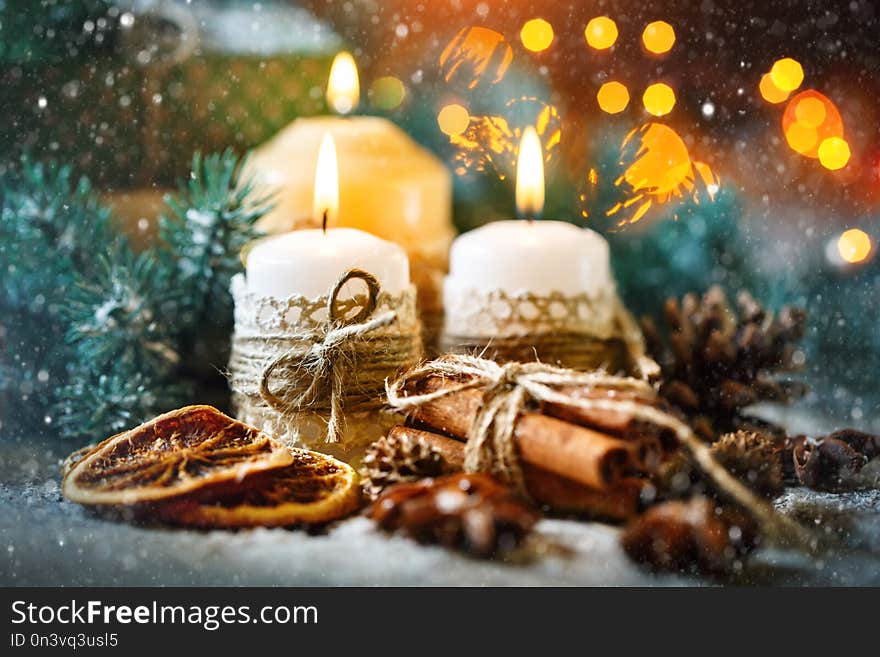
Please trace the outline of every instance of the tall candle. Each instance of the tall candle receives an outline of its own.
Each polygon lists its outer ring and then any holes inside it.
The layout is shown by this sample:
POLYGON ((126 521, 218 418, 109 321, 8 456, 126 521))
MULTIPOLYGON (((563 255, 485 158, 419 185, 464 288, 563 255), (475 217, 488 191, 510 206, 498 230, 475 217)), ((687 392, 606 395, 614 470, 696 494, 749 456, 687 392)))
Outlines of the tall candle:
MULTIPOLYGON (((454 235, 451 217, 451 175, 440 161, 392 123, 381 117, 359 116, 323 116, 297 119, 253 153, 247 170, 259 187, 277 192, 275 209, 261 221, 260 227, 271 234, 311 225, 310 207, 314 180, 312 166, 324 135, 331 133, 339 153, 339 185, 340 207, 336 222, 339 227, 357 228, 402 245, 415 261, 425 259, 444 268, 449 245, 454 235)), ((342 115, 357 107, 359 88, 355 64, 349 55, 342 53, 334 64, 328 85, 328 102, 342 115)))
POLYGON ((326 225, 321 228, 295 231, 261 240, 249 252, 246 261, 247 288, 256 295, 282 298, 297 295, 312 299, 328 293, 339 278, 349 269, 360 268, 374 275, 383 290, 392 294, 400 293, 409 287, 409 263, 405 251, 399 246, 357 229, 325 226, 335 224, 338 215, 339 203, 337 161, 333 137, 329 134, 324 137, 317 160, 312 215, 316 221, 326 225))

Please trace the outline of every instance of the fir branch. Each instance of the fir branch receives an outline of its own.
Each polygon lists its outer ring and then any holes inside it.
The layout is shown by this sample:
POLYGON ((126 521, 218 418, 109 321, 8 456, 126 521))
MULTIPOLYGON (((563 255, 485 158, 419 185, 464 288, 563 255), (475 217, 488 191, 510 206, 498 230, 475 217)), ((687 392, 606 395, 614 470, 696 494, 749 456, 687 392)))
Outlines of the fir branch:
POLYGON ((124 367, 133 372, 148 372, 153 379, 167 376, 180 360, 171 336, 168 318, 163 317, 162 309, 178 301, 177 288, 168 280, 169 272, 163 269, 153 252, 146 252, 136 256, 125 243, 119 243, 106 255, 100 256, 94 274, 89 277, 79 276, 62 313, 68 321, 66 340, 76 349, 78 360, 90 363, 99 371, 112 365, 124 367))
POLYGON ((203 158, 196 152, 189 180, 181 184, 178 195, 165 199, 169 211, 160 218, 160 234, 169 255, 177 264, 178 284, 188 289, 181 307, 182 312, 178 320, 187 331, 204 324, 210 307, 213 322, 222 317, 231 324, 231 300, 229 289, 231 277, 242 269, 239 253, 246 244, 259 236, 254 224, 271 208, 269 198, 254 198, 254 181, 241 179, 245 159, 240 159, 230 150, 203 158))
POLYGON ((61 437, 95 442, 145 421, 161 413, 186 403, 189 391, 186 385, 155 379, 124 367, 102 372, 86 365, 72 370, 69 383, 59 388, 56 402, 47 421, 53 424, 61 437))
POLYGON ((75 271, 88 272, 94 263, 94 254, 101 251, 112 239, 108 209, 101 206, 87 179, 75 180, 70 167, 51 162, 44 164, 23 156, 19 168, 6 171, 0 179, 0 270, 7 273, 3 302, 16 307, 28 307, 33 311, 63 299, 75 271))

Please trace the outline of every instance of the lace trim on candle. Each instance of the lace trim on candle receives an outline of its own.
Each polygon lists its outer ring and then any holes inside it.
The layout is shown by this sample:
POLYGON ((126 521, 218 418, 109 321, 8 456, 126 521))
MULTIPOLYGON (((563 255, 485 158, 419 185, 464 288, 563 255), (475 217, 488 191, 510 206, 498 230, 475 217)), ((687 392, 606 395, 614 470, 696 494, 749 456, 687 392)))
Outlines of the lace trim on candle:
POLYGON ((606 289, 595 295, 582 294, 570 296, 558 292, 542 295, 526 292, 512 294, 502 291, 483 292, 474 290, 468 291, 447 302, 444 330, 449 335, 477 337, 514 337, 564 332, 585 335, 602 340, 620 336, 620 330, 617 320, 617 295, 613 289, 606 289))
MULTIPOLYGON (((255 295, 248 290, 245 275, 239 274, 232 278, 231 290, 235 304, 235 332, 237 337, 268 337, 315 330, 325 327, 328 321, 327 294, 311 299, 298 295, 281 298, 255 295)), ((384 292, 379 293, 375 314, 396 311, 396 319, 391 325, 376 330, 377 335, 417 330, 419 323, 416 311, 416 291, 414 285, 397 295, 384 292)), ((339 300, 338 307, 346 314, 362 306, 363 300, 361 294, 351 298, 339 300)))

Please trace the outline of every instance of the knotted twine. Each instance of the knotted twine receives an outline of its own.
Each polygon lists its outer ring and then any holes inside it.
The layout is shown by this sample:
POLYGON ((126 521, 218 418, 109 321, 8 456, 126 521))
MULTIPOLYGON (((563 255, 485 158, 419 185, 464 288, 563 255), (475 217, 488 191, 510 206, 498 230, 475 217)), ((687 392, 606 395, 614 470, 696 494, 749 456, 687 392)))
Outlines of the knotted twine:
POLYGON ((562 305, 577 303, 584 295, 569 297, 552 296, 542 297, 531 295, 525 299, 499 291, 494 291, 481 301, 487 307, 477 314, 481 323, 492 317, 491 306, 497 302, 512 308, 510 316, 498 317, 491 334, 485 332, 485 325, 475 332, 467 332, 467 318, 459 318, 453 331, 447 324, 439 344, 446 352, 459 354, 488 353, 494 361, 517 362, 535 360, 552 363, 576 370, 612 369, 622 368, 643 379, 653 379, 659 375, 659 365, 646 354, 644 338, 640 328, 615 291, 595 302, 607 303, 610 307, 610 327, 598 327, 586 319, 576 310, 569 310, 569 315, 577 319, 558 326, 553 325, 549 310, 540 306, 532 317, 514 309, 519 305, 535 304, 538 300, 562 305), (512 316, 516 317, 517 332, 508 334, 512 316))
POLYGON ((810 548, 816 547, 814 537, 798 523, 778 513, 718 463, 707 445, 698 438, 688 425, 674 416, 655 407, 628 399, 575 397, 563 390, 572 386, 584 391, 596 388, 627 391, 655 397, 654 388, 643 380, 611 375, 601 372, 579 372, 538 362, 528 363, 511 362, 504 364, 472 356, 450 354, 412 369, 386 385, 386 393, 390 407, 404 413, 424 404, 470 389, 479 389, 483 394, 483 402, 469 428, 465 448, 464 470, 468 472, 490 472, 498 475, 527 494, 514 438, 515 421, 529 403, 548 403, 586 411, 600 410, 627 413, 638 419, 672 431, 691 459, 730 498, 751 512, 767 536, 780 542, 810 548), (408 395, 407 389, 435 376, 461 381, 429 393, 408 395))
POLYGON ((376 333, 391 324, 397 319, 397 311, 390 310, 374 316, 381 287, 373 274, 359 269, 351 269, 339 278, 329 294, 327 305, 328 321, 325 327, 277 336, 260 336, 235 339, 233 360, 230 365, 239 391, 256 388, 262 401, 289 421, 304 411, 327 415, 327 443, 340 443, 343 434, 346 410, 378 410, 383 404, 382 392, 385 379, 399 369, 417 362, 422 350, 418 331, 376 333), (358 298, 357 312, 350 317, 340 308, 339 294, 345 284, 356 278, 367 285, 367 296, 358 298))

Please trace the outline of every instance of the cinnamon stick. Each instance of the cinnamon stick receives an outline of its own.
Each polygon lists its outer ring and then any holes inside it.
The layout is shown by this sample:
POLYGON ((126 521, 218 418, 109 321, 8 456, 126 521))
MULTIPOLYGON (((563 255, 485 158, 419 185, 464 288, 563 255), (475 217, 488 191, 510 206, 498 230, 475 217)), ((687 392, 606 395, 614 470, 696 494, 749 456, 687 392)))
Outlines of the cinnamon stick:
MULTIPOLYGON (((630 518, 637 512, 642 483, 636 479, 626 478, 608 490, 600 491, 589 488, 572 480, 525 463, 524 473, 527 489, 536 502, 550 507, 556 511, 574 513, 618 520, 630 518)), ((403 426, 391 428, 390 434, 421 441, 435 448, 451 469, 461 469, 464 459, 464 443, 437 433, 403 426)))
MULTIPOLYGON (((522 460, 550 472, 571 479, 594 489, 606 489, 621 478, 625 472, 638 469, 632 449, 626 442, 588 428, 536 413, 526 413, 519 416, 514 429, 514 437, 522 460)), ((482 394, 477 390, 466 390, 423 404, 413 412, 413 419, 433 429, 465 440, 470 424, 482 405, 482 394)), ((448 385, 448 381, 440 377, 431 377, 422 384, 419 393, 433 392, 448 385)))
MULTIPOLYGON (((623 411, 600 409, 587 409, 548 402, 544 402, 541 408, 542 412, 557 418, 625 437, 648 434, 659 435, 659 428, 639 420, 631 413, 623 411)), ((587 389, 569 386, 560 388, 560 392, 575 399, 612 399, 638 402, 654 406, 653 400, 649 400, 633 391, 604 389, 587 389)))
POLYGON ((520 416, 514 428, 514 437, 522 460, 558 475, 572 479, 592 488, 605 489, 623 477, 626 471, 637 468, 629 444, 589 429, 539 414, 529 413, 520 416))
POLYGON ((623 479, 607 490, 597 490, 586 487, 566 478, 558 476, 531 465, 525 463, 523 470, 527 489, 532 497, 538 502, 546 505, 558 512, 576 513, 597 518, 620 520, 629 519, 637 514, 643 481, 631 478, 623 479))

